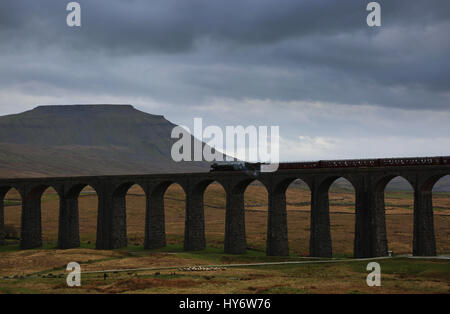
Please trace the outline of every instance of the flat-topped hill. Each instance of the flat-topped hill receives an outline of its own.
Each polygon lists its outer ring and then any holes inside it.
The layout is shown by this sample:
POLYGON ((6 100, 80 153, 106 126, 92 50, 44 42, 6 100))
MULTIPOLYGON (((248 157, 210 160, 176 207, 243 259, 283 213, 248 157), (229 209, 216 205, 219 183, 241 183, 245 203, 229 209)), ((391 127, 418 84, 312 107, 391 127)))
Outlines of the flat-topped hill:
POLYGON ((160 115, 153 115, 140 111, 129 105, 65 105, 63 106, 40 106, 26 112, 0 117, 0 177, 15 177, 53 175, 57 176, 64 175, 132 174, 136 173, 205 171, 209 168, 207 163, 176 163, 172 161, 170 152, 174 139, 171 139, 171 131, 175 125, 160 115))

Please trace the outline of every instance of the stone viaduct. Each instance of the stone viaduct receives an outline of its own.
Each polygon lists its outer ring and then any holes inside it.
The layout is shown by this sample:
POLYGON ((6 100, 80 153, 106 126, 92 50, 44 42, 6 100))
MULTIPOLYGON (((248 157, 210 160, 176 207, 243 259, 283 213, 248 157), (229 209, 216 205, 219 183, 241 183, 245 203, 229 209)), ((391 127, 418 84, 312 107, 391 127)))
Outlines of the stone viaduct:
POLYGON ((226 208, 224 252, 234 254, 242 254, 246 252, 244 193, 247 186, 255 180, 259 180, 268 190, 267 256, 289 256, 287 225, 286 200, 285 193, 290 183, 299 178, 309 186, 311 193, 310 255, 316 257, 330 257, 332 253, 331 244, 328 189, 337 178, 345 178, 353 185, 356 195, 355 216, 354 257, 367 257, 386 256, 388 251, 385 218, 384 189, 391 179, 398 176, 405 178, 414 189, 414 219, 413 254, 420 256, 436 255, 431 188, 442 177, 450 174, 450 168, 447 164, 394 167, 313 169, 281 170, 271 173, 261 173, 256 176, 251 176, 239 171, 228 171, 201 173, 134 175, 16 179, 0 179, 0 228, 4 223, 4 197, 11 188, 15 188, 22 196, 21 233, 21 249, 36 248, 42 246, 41 223, 41 196, 48 187, 53 187, 59 195, 60 202, 59 217, 58 246, 61 250, 80 246, 78 211, 78 197, 82 189, 89 185, 96 190, 98 197, 97 234, 96 249, 111 249, 125 247, 127 243, 126 220, 126 193, 132 185, 139 184, 146 193, 145 234, 145 249, 160 248, 166 246, 165 229, 164 192, 173 183, 178 183, 184 189, 186 196, 184 250, 200 250, 205 248, 205 231, 203 195, 209 184, 216 181, 222 185, 226 193, 226 208))

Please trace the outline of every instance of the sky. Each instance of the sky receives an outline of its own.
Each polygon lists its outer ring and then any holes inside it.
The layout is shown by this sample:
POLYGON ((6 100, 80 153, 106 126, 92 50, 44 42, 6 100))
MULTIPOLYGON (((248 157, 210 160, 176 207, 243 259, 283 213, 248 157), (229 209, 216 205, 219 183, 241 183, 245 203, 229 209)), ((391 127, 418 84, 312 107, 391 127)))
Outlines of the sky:
POLYGON ((297 160, 450 155, 450 2, 446 0, 400 0, 378 1, 381 7, 381 27, 368 27, 366 21, 368 0, 329 0, 317 1, 281 0, 81 0, 81 27, 69 28, 66 23, 68 0, 0 0, 0 115, 23 112, 40 105, 91 104, 99 103, 130 104, 145 112, 164 115, 171 122, 192 127, 194 118, 202 117, 204 126, 280 126, 280 160, 297 160))

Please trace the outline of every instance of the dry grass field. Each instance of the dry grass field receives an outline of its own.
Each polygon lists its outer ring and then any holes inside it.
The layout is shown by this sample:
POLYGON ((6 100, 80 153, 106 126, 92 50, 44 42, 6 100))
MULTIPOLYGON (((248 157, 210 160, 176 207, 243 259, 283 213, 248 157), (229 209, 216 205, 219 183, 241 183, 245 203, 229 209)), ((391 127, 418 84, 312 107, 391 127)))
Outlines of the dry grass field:
MULTIPOLYGON (((165 195, 166 228, 168 247, 162 250, 148 251, 142 249, 144 233, 145 199, 143 191, 137 186, 132 187, 127 194, 127 229, 129 248, 120 250, 102 251, 93 250, 96 235, 97 197, 90 188, 84 189, 79 197, 81 248, 63 251, 54 249, 58 230, 58 198, 54 190, 48 189, 42 197, 43 249, 24 251, 19 251, 13 239, 9 245, 0 249, 0 292, 43 292, 54 293, 74 292, 65 286, 65 278, 43 278, 50 272, 62 274, 68 261, 82 262, 83 271, 125 268, 171 266, 290 260, 309 255, 309 212, 310 192, 294 183, 287 191, 289 243, 291 252, 290 258, 265 258, 267 215, 267 193, 261 185, 250 185, 245 193, 247 238, 249 253, 240 257, 222 254, 225 224, 225 192, 219 184, 211 184, 205 194, 205 208, 207 251, 187 253, 182 251, 184 228, 184 193, 179 185, 171 185, 165 195)), ((324 265, 277 266, 231 269, 224 271, 187 273, 178 271, 145 272, 112 274, 105 280, 97 275, 86 275, 86 284, 76 291, 82 292, 105 293, 109 292, 188 293, 216 292, 221 293, 329 293, 378 292, 382 293, 423 292, 450 292, 450 262, 403 259, 393 259, 383 263, 388 270, 385 274, 382 288, 370 288, 365 285, 366 264, 358 262, 324 265)), ((412 253, 413 192, 386 192, 385 199, 389 249, 396 254, 412 253)), ((333 254, 337 257, 352 257, 354 231, 354 192, 333 186, 330 191, 330 205, 333 254)), ((433 202, 435 210, 434 219, 438 254, 450 254, 450 193, 441 192, 434 195, 433 202)), ((9 229, 20 233, 20 198, 14 189, 6 196, 5 223, 9 229)))

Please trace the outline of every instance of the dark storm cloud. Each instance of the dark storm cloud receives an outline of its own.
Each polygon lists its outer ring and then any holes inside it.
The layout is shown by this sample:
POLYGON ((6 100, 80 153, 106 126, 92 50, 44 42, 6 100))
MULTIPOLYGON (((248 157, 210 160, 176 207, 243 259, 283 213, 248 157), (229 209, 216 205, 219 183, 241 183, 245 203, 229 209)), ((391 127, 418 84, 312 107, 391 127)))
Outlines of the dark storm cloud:
MULTIPOLYGON (((356 0, 301 1, 297 0, 237 0, 219 1, 197 0, 156 0, 108 1, 104 0, 90 1, 79 0, 83 10, 83 31, 71 37, 80 39, 80 48, 104 48, 135 52, 154 49, 165 52, 181 52, 191 49, 197 39, 204 37, 220 41, 227 41, 241 45, 270 44, 289 38, 315 34, 333 34, 363 30, 369 37, 372 32, 365 24, 367 2, 356 0)), ((31 26, 35 31, 27 34, 38 41, 47 36, 56 41, 60 40, 62 35, 70 35, 74 33, 61 25, 65 18, 66 1, 44 0, 35 1, 15 0, 3 0, 0 6, 0 18, 4 27, 31 26)), ((416 25, 424 26, 438 23, 450 17, 450 3, 444 0, 424 1, 379 1, 383 9, 383 24, 387 26, 398 25, 416 25)))
POLYGON ((422 1, 379 1, 382 8, 382 28, 368 28, 365 22, 367 1, 236 0, 219 1, 203 0, 134 0, 130 1, 80 0, 82 11, 82 28, 73 30, 65 25, 67 1, 45 0, 32 1, 18 0, 2 0, 0 4, 0 51, 3 55, 1 80, 4 85, 28 82, 37 82, 63 89, 130 95, 150 95, 161 101, 188 105, 202 102, 205 98, 220 97, 235 99, 248 98, 286 100, 307 100, 359 105, 366 104, 413 109, 448 109, 450 101, 450 71, 448 31, 450 24, 450 2, 446 0, 422 1))

